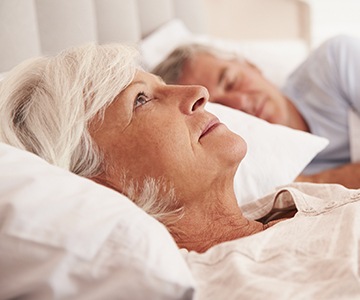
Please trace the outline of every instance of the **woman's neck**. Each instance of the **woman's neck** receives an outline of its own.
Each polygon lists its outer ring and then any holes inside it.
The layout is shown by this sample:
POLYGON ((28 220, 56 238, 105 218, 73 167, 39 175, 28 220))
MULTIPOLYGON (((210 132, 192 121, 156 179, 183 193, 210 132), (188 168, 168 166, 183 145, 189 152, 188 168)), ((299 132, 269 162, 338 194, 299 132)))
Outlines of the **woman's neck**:
POLYGON ((224 205, 217 201, 211 201, 216 205, 206 205, 207 207, 199 206, 185 209, 184 217, 170 228, 169 228, 175 240, 180 248, 185 248, 190 251, 204 252, 211 247, 222 242, 228 241, 251 235, 261 231, 264 229, 263 224, 255 221, 250 221, 244 217, 235 200, 235 204, 228 205, 224 205))

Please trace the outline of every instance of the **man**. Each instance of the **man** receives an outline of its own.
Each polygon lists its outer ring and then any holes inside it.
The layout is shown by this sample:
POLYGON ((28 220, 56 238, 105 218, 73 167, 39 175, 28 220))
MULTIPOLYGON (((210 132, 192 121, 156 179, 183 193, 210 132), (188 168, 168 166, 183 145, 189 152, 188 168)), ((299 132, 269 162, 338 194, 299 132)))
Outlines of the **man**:
POLYGON ((311 54, 289 77, 281 91, 277 88, 263 76, 258 68, 244 59, 240 59, 201 45, 185 45, 174 50, 168 57, 154 69, 153 73, 161 76, 167 83, 186 84, 200 84, 208 88, 210 95, 210 101, 215 102, 241 110, 270 122, 309 132, 329 139, 329 146, 319 154, 308 166, 298 180, 322 183, 339 183, 351 188, 360 188, 360 163, 351 163, 349 121, 349 113, 360 115, 360 86, 359 81, 360 59, 360 39, 344 36, 340 36, 327 41, 311 54))

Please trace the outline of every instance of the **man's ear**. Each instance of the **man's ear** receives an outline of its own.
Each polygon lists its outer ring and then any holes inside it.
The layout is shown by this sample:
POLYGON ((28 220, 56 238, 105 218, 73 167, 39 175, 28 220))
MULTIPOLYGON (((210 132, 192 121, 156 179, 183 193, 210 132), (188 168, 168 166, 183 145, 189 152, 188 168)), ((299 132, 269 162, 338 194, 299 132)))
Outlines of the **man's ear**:
POLYGON ((249 61, 250 60, 245 59, 245 64, 260 74, 262 74, 262 72, 256 65, 249 61))

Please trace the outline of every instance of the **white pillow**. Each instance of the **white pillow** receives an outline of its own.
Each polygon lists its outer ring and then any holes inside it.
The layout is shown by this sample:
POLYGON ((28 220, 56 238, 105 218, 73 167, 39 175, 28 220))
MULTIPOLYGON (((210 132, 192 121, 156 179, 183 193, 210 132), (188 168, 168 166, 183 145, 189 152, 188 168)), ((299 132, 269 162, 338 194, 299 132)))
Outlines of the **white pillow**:
POLYGON ((327 139, 310 134, 302 131, 296 130, 280 125, 271 124, 263 120, 237 110, 218 104, 212 103, 208 103, 205 108, 214 114, 230 129, 244 138, 247 143, 248 149, 247 153, 240 165, 235 176, 234 183, 234 187, 238 202, 240 206, 253 201, 270 193, 275 191, 276 187, 290 183, 296 178, 310 161, 315 157, 317 153, 324 149, 328 143, 327 139))
POLYGON ((182 21, 178 19, 174 19, 161 26, 151 34, 146 37, 141 41, 140 46, 140 50, 145 68, 148 70, 152 69, 159 63, 174 49, 179 45, 183 43, 192 42, 192 34, 186 27, 182 21))
POLYGON ((192 276, 173 239, 163 225, 145 213, 123 195, 49 164, 33 154, 0 143, 0 276, 1 280, 0 299, 26 298, 43 299, 79 299, 191 299, 194 289, 192 276))
POLYGON ((300 39, 268 40, 236 40, 224 39, 204 34, 194 34, 189 31, 181 20, 176 19, 166 23, 140 42, 140 50, 142 54, 144 66, 148 71, 150 71, 178 46, 182 44, 193 43, 199 43, 211 46, 238 54, 245 57, 259 67, 262 71, 263 75, 279 87, 284 83, 287 77, 306 57, 309 51, 306 42, 300 39))

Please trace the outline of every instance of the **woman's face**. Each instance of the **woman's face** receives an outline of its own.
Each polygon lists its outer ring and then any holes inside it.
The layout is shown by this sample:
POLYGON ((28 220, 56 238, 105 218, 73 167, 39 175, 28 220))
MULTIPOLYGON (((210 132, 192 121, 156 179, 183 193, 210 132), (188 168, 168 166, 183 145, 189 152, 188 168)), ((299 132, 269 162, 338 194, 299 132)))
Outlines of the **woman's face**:
POLYGON ((183 196, 193 197, 197 193, 203 193, 213 183, 224 184, 224 177, 232 183, 233 177, 239 163, 246 153, 246 144, 242 138, 232 132, 213 115, 203 109, 208 99, 208 93, 205 88, 198 86, 184 86, 166 85, 157 76, 138 70, 134 79, 128 87, 119 94, 111 105, 106 109, 103 122, 92 122, 90 132, 93 138, 105 155, 108 167, 103 177, 110 185, 122 191, 117 178, 125 171, 129 179, 141 181, 146 177, 161 178, 172 183, 176 191, 180 191, 183 196))
POLYGON ((210 101, 222 104, 245 112, 270 122, 285 125, 289 125, 290 112, 288 111, 287 100, 274 85, 264 78, 259 70, 254 66, 246 62, 242 62, 237 60, 230 60, 222 59, 206 53, 198 53, 184 66, 182 75, 178 84, 199 84, 205 86, 208 90, 210 94, 210 101))

